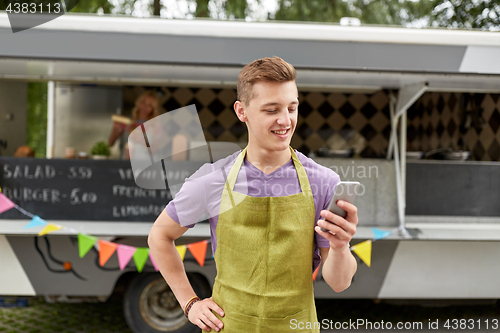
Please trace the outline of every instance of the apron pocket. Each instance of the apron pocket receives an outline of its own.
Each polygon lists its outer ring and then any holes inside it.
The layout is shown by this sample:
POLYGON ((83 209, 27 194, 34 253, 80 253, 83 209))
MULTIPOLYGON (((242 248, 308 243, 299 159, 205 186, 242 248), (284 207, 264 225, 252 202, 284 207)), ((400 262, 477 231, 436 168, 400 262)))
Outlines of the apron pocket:
POLYGON ((224 324, 224 328, 223 331, 230 333, 248 332, 271 333, 309 332, 312 332, 311 325, 316 325, 318 324, 308 322, 316 316, 309 316, 309 312, 308 309, 304 309, 296 313, 282 318, 261 318, 240 313, 226 313, 222 320, 224 324))

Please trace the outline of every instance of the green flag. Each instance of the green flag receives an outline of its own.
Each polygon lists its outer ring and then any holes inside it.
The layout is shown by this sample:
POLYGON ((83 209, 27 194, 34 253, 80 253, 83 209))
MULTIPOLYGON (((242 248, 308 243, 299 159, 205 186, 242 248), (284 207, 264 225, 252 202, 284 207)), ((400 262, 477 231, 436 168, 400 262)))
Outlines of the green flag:
POLYGON ((97 238, 90 235, 82 234, 78 233, 78 240, 79 254, 80 258, 83 258, 93 246, 94 244, 98 239, 97 238))
POLYGON ((141 272, 149 256, 149 248, 137 248, 133 256, 134 261, 136 266, 139 273, 141 272))

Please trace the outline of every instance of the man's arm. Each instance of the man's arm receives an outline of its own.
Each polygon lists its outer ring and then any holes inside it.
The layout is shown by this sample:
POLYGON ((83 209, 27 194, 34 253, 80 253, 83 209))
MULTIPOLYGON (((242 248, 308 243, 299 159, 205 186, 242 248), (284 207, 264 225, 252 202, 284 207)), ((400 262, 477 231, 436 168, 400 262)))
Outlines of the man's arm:
MULTIPOLYGON (((189 300, 196 295, 189 281, 181 258, 175 246, 174 241, 185 233, 188 229, 175 222, 164 210, 159 216, 155 222, 150 232, 148 239, 148 244, 159 269, 181 306, 184 307, 189 300)), ((189 320, 202 329, 209 332, 213 329, 218 332, 222 326, 222 322, 212 313, 212 310, 223 316, 223 311, 210 297, 194 304, 189 312, 189 320)))
POLYGON ((357 212, 357 208, 353 205, 344 201, 340 200, 336 203, 348 213, 345 219, 325 209, 319 214, 328 221, 319 220, 315 229, 318 233, 327 239, 330 243, 330 248, 320 248, 320 252, 322 260, 322 276, 335 292, 340 292, 348 288, 357 269, 357 263, 349 248, 349 243, 356 231, 356 227, 358 222, 357 212), (321 231, 321 226, 330 231, 321 231))

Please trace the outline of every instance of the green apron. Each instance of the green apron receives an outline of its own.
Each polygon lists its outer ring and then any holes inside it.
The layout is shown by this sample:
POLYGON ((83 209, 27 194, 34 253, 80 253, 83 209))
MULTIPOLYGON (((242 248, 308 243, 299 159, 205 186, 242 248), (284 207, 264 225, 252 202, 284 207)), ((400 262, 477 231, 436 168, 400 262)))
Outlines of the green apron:
POLYGON ((283 197, 252 197, 233 191, 237 176, 245 156, 246 148, 239 155, 229 173, 221 199, 220 213, 216 230, 217 244, 215 255, 217 274, 214 284, 212 299, 225 311, 225 316, 220 318, 224 324, 223 332, 233 333, 248 332, 256 333, 305 332, 319 332, 315 308, 312 276, 315 214, 313 195, 305 170, 291 147, 290 148, 302 191, 303 192, 283 197))

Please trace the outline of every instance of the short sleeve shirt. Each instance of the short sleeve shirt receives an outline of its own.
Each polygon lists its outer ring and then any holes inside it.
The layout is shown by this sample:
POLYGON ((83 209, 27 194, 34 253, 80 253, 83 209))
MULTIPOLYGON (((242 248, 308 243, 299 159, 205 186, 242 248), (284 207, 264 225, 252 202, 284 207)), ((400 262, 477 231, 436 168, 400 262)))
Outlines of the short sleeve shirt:
MULTIPOLYGON (((222 193, 226 177, 240 152, 237 152, 214 163, 207 163, 186 180, 179 191, 166 207, 167 214, 175 221, 185 227, 193 227, 197 222, 208 218, 210 225, 212 250, 215 254, 217 243, 216 229, 222 193)), ((302 192, 295 167, 291 160, 270 174, 265 174, 245 158, 235 184, 234 191, 255 197, 270 197, 287 196, 302 192)), ((340 178, 334 171, 317 163, 299 152, 295 151, 307 174, 313 195, 315 207, 315 221, 319 220, 321 210, 327 209, 340 178)), ((329 248, 329 241, 315 232, 315 245, 313 259, 314 269, 318 266, 321 260, 319 254, 319 248, 329 248)))

